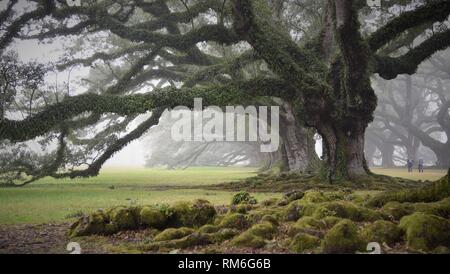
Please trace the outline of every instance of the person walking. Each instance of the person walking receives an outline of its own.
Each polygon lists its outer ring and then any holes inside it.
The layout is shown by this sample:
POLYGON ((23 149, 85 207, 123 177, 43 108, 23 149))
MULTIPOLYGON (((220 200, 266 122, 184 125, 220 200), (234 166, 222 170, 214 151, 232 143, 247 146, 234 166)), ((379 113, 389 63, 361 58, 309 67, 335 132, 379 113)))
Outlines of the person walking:
POLYGON ((407 162, 408 172, 413 172, 413 160, 408 159, 407 162))
POLYGON ((424 171, 424 163, 423 159, 419 159, 418 166, 419 173, 423 173, 424 171))

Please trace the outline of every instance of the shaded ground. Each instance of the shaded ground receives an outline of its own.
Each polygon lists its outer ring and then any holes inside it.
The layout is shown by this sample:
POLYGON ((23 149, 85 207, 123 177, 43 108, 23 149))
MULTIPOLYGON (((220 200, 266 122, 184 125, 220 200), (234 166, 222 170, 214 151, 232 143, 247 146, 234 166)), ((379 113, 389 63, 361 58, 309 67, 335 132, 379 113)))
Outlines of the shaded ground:
POLYGON ((32 253, 36 254, 43 253, 66 253, 65 248, 68 242, 67 231, 70 225, 67 223, 62 224, 27 225, 0 225, 0 253, 17 253, 24 254, 32 253))

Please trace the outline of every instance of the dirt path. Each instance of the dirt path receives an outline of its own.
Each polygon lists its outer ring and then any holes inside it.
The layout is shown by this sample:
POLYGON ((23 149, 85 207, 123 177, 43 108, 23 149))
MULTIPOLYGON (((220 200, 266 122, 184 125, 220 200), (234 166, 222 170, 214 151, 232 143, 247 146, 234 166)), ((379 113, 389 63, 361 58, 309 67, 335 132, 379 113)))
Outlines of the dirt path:
POLYGON ((53 224, 31 225, 0 225, 0 253, 16 253, 25 254, 54 253, 68 253, 65 248, 69 240, 66 234, 69 224, 64 223, 62 224, 53 224))

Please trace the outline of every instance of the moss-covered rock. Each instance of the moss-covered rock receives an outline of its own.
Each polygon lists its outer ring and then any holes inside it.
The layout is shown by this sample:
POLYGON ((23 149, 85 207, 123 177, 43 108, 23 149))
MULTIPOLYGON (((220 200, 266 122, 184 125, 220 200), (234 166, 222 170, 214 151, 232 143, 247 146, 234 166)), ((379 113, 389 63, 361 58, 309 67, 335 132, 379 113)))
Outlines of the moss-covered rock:
POLYGON ((311 216, 319 205, 318 204, 310 203, 306 203, 303 201, 293 201, 288 205, 284 211, 283 218, 284 220, 289 221, 295 221, 304 216, 311 216))
POLYGON ((321 220, 324 224, 324 228, 327 229, 331 228, 336 225, 336 224, 342 220, 343 219, 335 216, 327 216, 321 219, 321 220))
POLYGON ((383 218, 382 214, 373 210, 366 208, 358 206, 350 202, 346 201, 334 201, 332 202, 324 203, 317 207, 312 216, 316 218, 323 218, 327 216, 331 216, 348 219, 359 222, 364 221, 373 221, 378 220, 383 218))
POLYGON ((199 227, 213 221, 216 215, 216 211, 213 205, 208 201, 199 199, 192 202, 180 202, 176 203, 170 208, 171 212, 171 215, 169 219, 170 226, 179 227, 183 226, 186 227, 199 227))
POLYGON ((325 236, 322 242, 322 249, 324 253, 354 253, 359 250, 363 250, 364 246, 363 241, 358 234, 358 229, 354 222, 350 220, 342 220, 333 227, 325 236))
POLYGON ((108 213, 111 222, 116 226, 118 230, 128 230, 137 229, 139 226, 138 216, 137 212, 139 209, 135 207, 116 207, 109 210, 108 213))
POLYGON ((207 224, 199 228, 198 232, 203 233, 213 233, 217 232, 220 228, 220 227, 215 225, 209 224, 207 224))
POLYGON ((362 238, 364 239, 366 243, 373 242, 392 244, 396 243, 401 241, 403 235, 402 230, 397 227, 397 225, 391 222, 382 220, 379 220, 375 222, 370 224, 364 228, 361 234, 362 238))
POLYGON ((166 229, 154 237, 154 241, 165 241, 169 240, 180 239, 188 235, 193 233, 194 231, 193 229, 185 227, 180 227, 182 228, 170 228, 166 229))
POLYGON ((298 233, 293 239, 289 247, 293 251, 297 253, 301 253, 307 250, 315 248, 319 246, 320 244, 320 239, 317 237, 308 234, 302 233, 298 233))
POLYGON ((272 223, 268 222, 264 222, 262 223, 256 224, 232 240, 231 244, 234 246, 258 248, 262 247, 266 244, 265 240, 270 240, 276 232, 276 227, 272 223))
POLYGON ((304 192, 295 190, 294 190, 284 194, 282 198, 278 203, 279 206, 283 206, 287 205, 293 201, 295 201, 303 198, 304 196, 304 192))
POLYGON ((160 229, 166 227, 168 221, 168 217, 163 210, 155 206, 145 206, 140 210, 139 214, 139 218, 142 225, 142 226, 160 229))
POLYGON ((306 203, 320 203, 330 201, 330 198, 325 195, 324 192, 320 191, 309 190, 305 192, 304 195, 301 200, 306 203))
POLYGON ((240 230, 247 228, 249 225, 249 223, 245 215, 238 213, 230 213, 226 215, 225 215, 220 223, 219 227, 226 228, 232 228, 240 230))
POLYGON ((264 246, 265 246, 266 242, 264 238, 247 231, 243 232, 245 233, 242 233, 236 237, 231 241, 231 245, 234 246, 241 247, 260 248, 264 246))
POLYGON ((228 228, 223 228, 216 232, 209 235, 212 242, 217 243, 221 243, 234 237, 239 234, 239 230, 228 228))
POLYGON ((293 236, 297 235, 299 233, 304 233, 316 235, 321 235, 320 230, 324 228, 325 227, 325 223, 319 219, 314 218, 309 216, 305 216, 296 221, 296 222, 289 227, 288 231, 288 235, 293 236))
POLYGON ((383 206, 381 211, 391 218, 395 220, 399 220, 404 216, 412 214, 414 212, 414 208, 408 203, 402 203, 394 201, 393 202, 389 202, 387 203, 383 206))
POLYGON ((252 224, 261 222, 264 217, 267 216, 271 216, 277 220, 281 220, 284 213, 284 209, 280 207, 260 207, 262 208, 255 209, 249 212, 246 216, 247 216, 247 220, 252 224))
POLYGON ((441 217, 424 213, 418 212, 411 215, 403 217, 400 222, 399 226, 405 233, 408 247, 417 250, 429 251, 439 246, 450 246, 450 226, 449 221, 441 217))
POLYGON ((271 239, 276 232, 276 226, 269 222, 261 222, 263 223, 256 224, 254 225, 244 233, 250 233, 256 236, 266 239, 271 239))
POLYGON ((260 248, 264 247, 266 244, 265 240, 262 238, 249 233, 242 233, 237 237, 232 240, 231 243, 232 246, 241 247, 260 248))
POLYGON ((93 235, 94 234, 105 235, 109 235, 114 233, 118 231, 118 229, 115 225, 111 223, 108 215, 103 211, 99 210, 87 216, 83 216, 78 220, 70 226, 69 235, 72 237, 93 235))

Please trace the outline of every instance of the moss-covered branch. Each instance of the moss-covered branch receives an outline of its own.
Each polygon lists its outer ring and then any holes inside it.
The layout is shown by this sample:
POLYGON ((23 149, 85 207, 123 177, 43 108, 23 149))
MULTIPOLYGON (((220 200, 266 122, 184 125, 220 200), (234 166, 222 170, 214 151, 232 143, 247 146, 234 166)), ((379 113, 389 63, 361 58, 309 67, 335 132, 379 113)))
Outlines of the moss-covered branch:
POLYGON ((256 96, 268 96, 287 97, 293 92, 291 88, 282 81, 275 79, 254 79, 248 81, 235 83, 224 86, 217 86, 201 88, 184 88, 180 89, 172 88, 168 88, 157 90, 147 94, 132 95, 119 97, 119 96, 91 94, 84 94, 66 98, 62 102, 52 105, 35 115, 27 117, 26 119, 18 121, 5 119, 0 121, 0 140, 8 139, 14 142, 26 141, 51 131, 55 126, 63 121, 70 119, 87 112, 102 113, 113 113, 125 116, 135 114, 144 113, 158 107, 170 108, 182 105, 182 106, 193 107, 193 98, 202 98, 205 105, 241 105, 243 102, 252 100, 256 96))
POLYGON ((419 65, 438 51, 446 49, 450 46, 450 30, 448 30, 434 35, 423 42, 418 46, 412 49, 405 54, 399 57, 379 56, 375 56, 375 71, 382 77, 387 80, 396 78, 400 74, 407 74, 411 75, 415 73, 419 65))
POLYGON ((441 22, 447 19, 450 13, 450 2, 446 0, 441 1, 433 1, 430 3, 411 11, 406 12, 397 17, 375 32, 369 37, 368 42, 372 51, 376 51, 397 37, 405 31, 409 29, 426 23, 441 22))
POLYGON ((72 178, 79 177, 89 177, 98 175, 101 168, 105 162, 131 142, 139 138, 148 130, 153 126, 158 124, 160 118, 165 108, 157 108, 152 111, 152 116, 148 119, 140 124, 138 127, 129 133, 115 141, 112 145, 108 146, 104 152, 93 162, 89 166, 87 169, 81 170, 75 170, 63 173, 58 173, 54 172, 47 175, 56 178, 61 178, 68 177, 72 178))
POLYGON ((5 32, 0 39, 0 51, 9 45, 13 38, 17 37, 21 29, 28 23, 33 20, 41 19, 48 15, 52 13, 55 7, 54 0, 44 0, 46 1, 41 1, 41 3, 37 9, 33 11, 25 13, 16 19, 6 28, 5 32))

